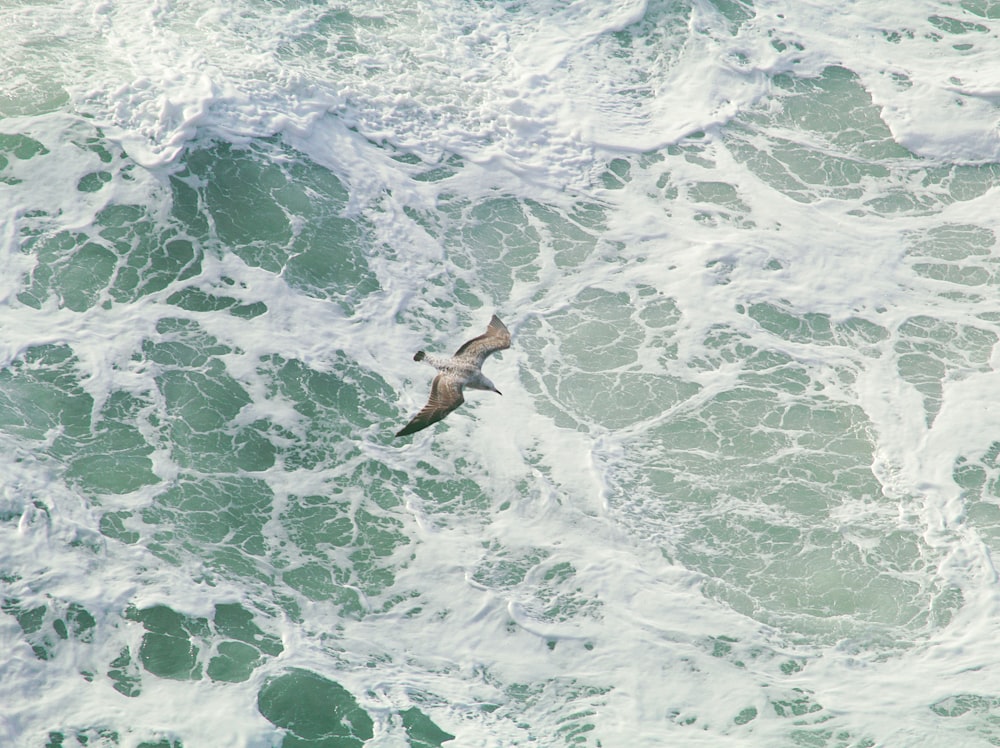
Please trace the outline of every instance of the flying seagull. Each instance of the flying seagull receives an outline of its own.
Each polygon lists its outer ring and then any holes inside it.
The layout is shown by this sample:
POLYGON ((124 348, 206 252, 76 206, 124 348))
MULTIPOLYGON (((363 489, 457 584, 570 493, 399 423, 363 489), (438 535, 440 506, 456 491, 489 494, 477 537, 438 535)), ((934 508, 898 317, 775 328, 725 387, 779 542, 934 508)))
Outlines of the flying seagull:
POLYGON ((416 361, 425 361, 436 368, 439 372, 432 382, 429 400, 424 407, 396 436, 405 436, 421 430, 444 418, 464 402, 463 391, 464 387, 491 391, 501 394, 492 382, 482 374, 481 365, 490 354, 510 347, 511 339, 510 332, 497 316, 493 315, 486 332, 464 343, 452 357, 439 357, 419 351, 412 357, 416 361))

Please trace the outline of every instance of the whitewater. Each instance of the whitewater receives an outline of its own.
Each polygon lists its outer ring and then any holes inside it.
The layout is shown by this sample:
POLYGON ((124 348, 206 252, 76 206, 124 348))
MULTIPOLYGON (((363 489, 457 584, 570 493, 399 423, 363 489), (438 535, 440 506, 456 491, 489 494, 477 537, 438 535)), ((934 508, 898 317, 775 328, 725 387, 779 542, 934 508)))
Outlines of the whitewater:
POLYGON ((337 748, 737 746, 850 748, 1000 745, 1000 583, 994 558, 1000 533, 1000 2, 984 0, 847 3, 728 0, 375 0, 9 0, 0 9, 0 548, 0 744, 14 746, 337 748), (417 349, 447 356, 497 314, 512 332, 512 345, 485 364, 502 397, 474 390, 449 418, 408 437, 393 437, 425 403, 432 371, 412 360, 417 349))

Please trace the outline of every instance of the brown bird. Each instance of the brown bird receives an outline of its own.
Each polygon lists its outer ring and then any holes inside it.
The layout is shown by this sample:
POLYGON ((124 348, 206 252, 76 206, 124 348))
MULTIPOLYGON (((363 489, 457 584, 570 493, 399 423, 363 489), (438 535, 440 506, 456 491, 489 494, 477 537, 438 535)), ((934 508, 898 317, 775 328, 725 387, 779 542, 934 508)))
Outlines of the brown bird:
POLYGON ((492 353, 509 348, 511 343, 511 333, 497 316, 493 315, 486 332, 464 343, 452 357, 438 357, 419 350, 413 357, 415 361, 425 361, 436 368, 439 372, 432 382, 430 397, 426 405, 396 436, 405 436, 421 430, 443 419, 464 402, 463 388, 487 390, 502 394, 489 379, 482 374, 481 367, 486 358, 492 353))

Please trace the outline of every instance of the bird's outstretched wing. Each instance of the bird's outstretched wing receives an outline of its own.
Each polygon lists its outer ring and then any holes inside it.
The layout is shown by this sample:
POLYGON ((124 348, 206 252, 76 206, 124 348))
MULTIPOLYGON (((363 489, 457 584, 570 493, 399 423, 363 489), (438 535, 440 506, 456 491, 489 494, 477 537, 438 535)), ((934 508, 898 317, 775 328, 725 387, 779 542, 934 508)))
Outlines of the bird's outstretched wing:
POLYGON ((437 375, 432 383, 430 396, 428 402, 418 414, 402 429, 396 435, 397 437, 411 434, 421 430, 441 420, 463 403, 464 399, 461 386, 456 382, 455 378, 442 373, 437 375))
POLYGON ((492 353, 509 348, 511 344, 511 336, 509 331, 502 321, 494 313, 485 333, 466 342, 453 354, 457 358, 461 357, 473 361, 477 366, 481 366, 484 360, 492 353))

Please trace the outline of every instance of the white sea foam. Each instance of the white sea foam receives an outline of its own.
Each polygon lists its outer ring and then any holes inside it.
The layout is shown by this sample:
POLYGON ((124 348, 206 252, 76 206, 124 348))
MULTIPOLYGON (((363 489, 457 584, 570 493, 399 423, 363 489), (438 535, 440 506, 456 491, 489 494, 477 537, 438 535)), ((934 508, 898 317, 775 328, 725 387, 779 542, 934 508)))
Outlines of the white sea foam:
MULTIPOLYGON (((91 439, 116 392, 143 403, 128 423, 150 446, 151 482, 122 493, 93 491, 58 446, 73 426, 59 409, 39 435, 4 421, 3 541, 4 661, 1 735, 11 744, 39 744, 51 729, 124 746, 163 738, 188 744, 277 745, 281 734, 258 710, 257 697, 266 680, 298 666, 343 684, 376 722, 371 745, 404 744, 399 712, 417 705, 462 745, 564 744, 576 738, 606 745, 989 744, 998 702, 995 470, 1000 323, 996 251, 996 21, 976 7, 794 4, 573 3, 368 5, 148 3, 121 1, 5 12, 17 32, 4 79, 6 112, 0 131, 41 143, 4 146, 3 211, 0 360, 14 366, 39 346, 67 346, 71 383, 35 399, 90 396, 91 439), (63 261, 32 238, 77 233, 124 255, 100 230, 101 212, 115 205, 141 205, 154 232, 174 231, 172 175, 199 190, 195 209, 220 220, 206 195, 226 174, 186 172, 191 155, 228 142, 250 162, 330 170, 348 190, 340 209, 361 229, 375 290, 305 290, 292 274, 255 263, 215 225, 196 275, 129 299, 103 291, 74 309, 69 285, 35 306, 18 300, 27 276, 63 261), (245 552, 245 576, 222 573, 197 539, 163 536, 143 512, 189 478, 216 479, 211 468, 190 469, 169 428, 177 419, 157 378, 176 365, 143 352, 145 344, 198 348, 197 374, 218 366, 246 395, 221 431, 240 434, 265 421, 279 446, 340 434, 352 397, 310 419, 267 364, 276 356, 391 402, 324 448, 335 460, 282 459, 233 474, 269 490, 261 553, 245 552), (216 604, 240 603, 283 645, 241 682, 153 676, 137 655, 151 629, 122 612, 159 605, 213 626, 216 604), (348 614, 312 586, 284 582, 288 568, 350 568, 353 546, 301 547, 287 513, 315 495, 383 520, 403 538, 384 550, 392 584, 377 592, 347 575, 359 612, 348 614), (449 352, 496 310, 514 332, 514 347, 487 364, 504 397, 477 392, 441 427, 398 445, 388 437, 425 394, 426 372, 410 360, 417 347, 449 352), (268 309, 249 319, 168 301, 186 288, 268 309), (51 634, 76 603, 96 619, 90 644, 51 634), (129 699, 109 680, 112 669, 141 679, 142 694, 129 699), (111 537, 102 516, 126 512, 122 538, 111 537), (168 321, 187 322, 213 342, 193 341, 168 321), (46 608, 37 630, 16 616, 46 608), (32 40, 52 52, 33 69, 32 40), (808 500, 779 493, 802 485, 808 500), (112 666, 125 646, 132 663, 112 666)), ((258 172, 293 240, 330 196, 314 190, 293 211, 274 172, 258 172)), ((190 637, 203 671, 225 636, 206 625, 190 637)))

